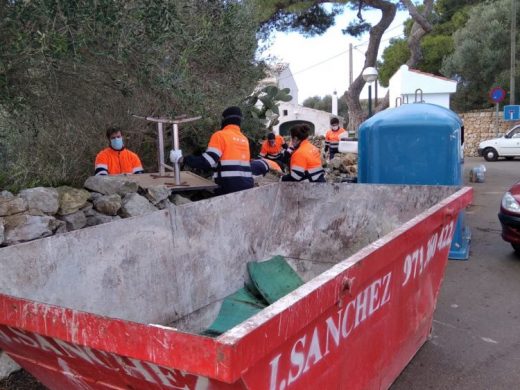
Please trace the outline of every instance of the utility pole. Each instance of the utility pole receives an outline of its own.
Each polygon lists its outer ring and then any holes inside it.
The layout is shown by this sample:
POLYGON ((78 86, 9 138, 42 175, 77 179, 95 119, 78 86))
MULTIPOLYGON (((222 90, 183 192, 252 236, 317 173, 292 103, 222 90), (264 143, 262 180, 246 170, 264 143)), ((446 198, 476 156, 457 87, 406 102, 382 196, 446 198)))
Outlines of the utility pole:
POLYGON ((515 105, 515 84, 516 62, 516 20, 517 16, 516 7, 516 0, 512 0, 511 4, 511 13, 512 17, 511 26, 511 50, 510 83, 510 105, 515 105))

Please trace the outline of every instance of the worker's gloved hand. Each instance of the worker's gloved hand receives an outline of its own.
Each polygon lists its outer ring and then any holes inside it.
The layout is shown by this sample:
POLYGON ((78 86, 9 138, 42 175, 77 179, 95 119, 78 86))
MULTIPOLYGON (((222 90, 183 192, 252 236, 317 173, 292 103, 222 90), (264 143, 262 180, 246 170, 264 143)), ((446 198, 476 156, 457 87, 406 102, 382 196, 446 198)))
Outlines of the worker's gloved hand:
POLYGON ((170 161, 174 164, 178 163, 181 164, 183 159, 182 150, 178 149, 179 150, 171 150, 170 153, 170 161))

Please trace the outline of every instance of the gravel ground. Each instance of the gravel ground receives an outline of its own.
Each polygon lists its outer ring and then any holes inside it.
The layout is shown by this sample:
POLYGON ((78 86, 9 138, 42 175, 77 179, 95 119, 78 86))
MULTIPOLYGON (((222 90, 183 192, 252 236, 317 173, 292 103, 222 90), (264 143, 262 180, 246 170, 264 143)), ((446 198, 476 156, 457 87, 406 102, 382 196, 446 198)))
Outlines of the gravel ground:
POLYGON ((0 390, 46 390, 47 388, 42 385, 33 377, 24 370, 20 370, 13 373, 8 377, 0 381, 0 390))

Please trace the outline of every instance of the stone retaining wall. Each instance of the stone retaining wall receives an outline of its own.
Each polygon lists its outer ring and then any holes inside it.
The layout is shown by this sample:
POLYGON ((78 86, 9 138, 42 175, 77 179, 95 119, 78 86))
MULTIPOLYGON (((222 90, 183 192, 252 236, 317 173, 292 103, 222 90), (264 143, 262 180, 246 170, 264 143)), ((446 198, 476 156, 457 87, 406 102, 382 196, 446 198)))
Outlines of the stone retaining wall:
POLYGON ((520 122, 504 121, 503 119, 504 115, 502 111, 499 113, 498 130, 496 127, 496 112, 493 108, 489 110, 459 114, 464 121, 465 133, 465 141, 464 152, 465 156, 477 156, 478 144, 483 141, 494 138, 501 136, 509 129, 520 122))

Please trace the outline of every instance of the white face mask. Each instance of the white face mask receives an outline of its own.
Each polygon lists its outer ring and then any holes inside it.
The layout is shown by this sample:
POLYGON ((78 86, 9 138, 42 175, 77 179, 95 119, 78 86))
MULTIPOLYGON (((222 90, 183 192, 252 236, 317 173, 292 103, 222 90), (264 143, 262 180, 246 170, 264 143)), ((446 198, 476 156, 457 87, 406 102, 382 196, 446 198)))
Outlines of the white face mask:
POLYGON ((339 126, 337 125, 333 125, 332 128, 332 130, 338 130, 339 128, 339 126))
POLYGON ((117 137, 110 140, 111 146, 113 149, 120 151, 118 150, 122 150, 124 145, 123 140, 121 136, 117 137))

